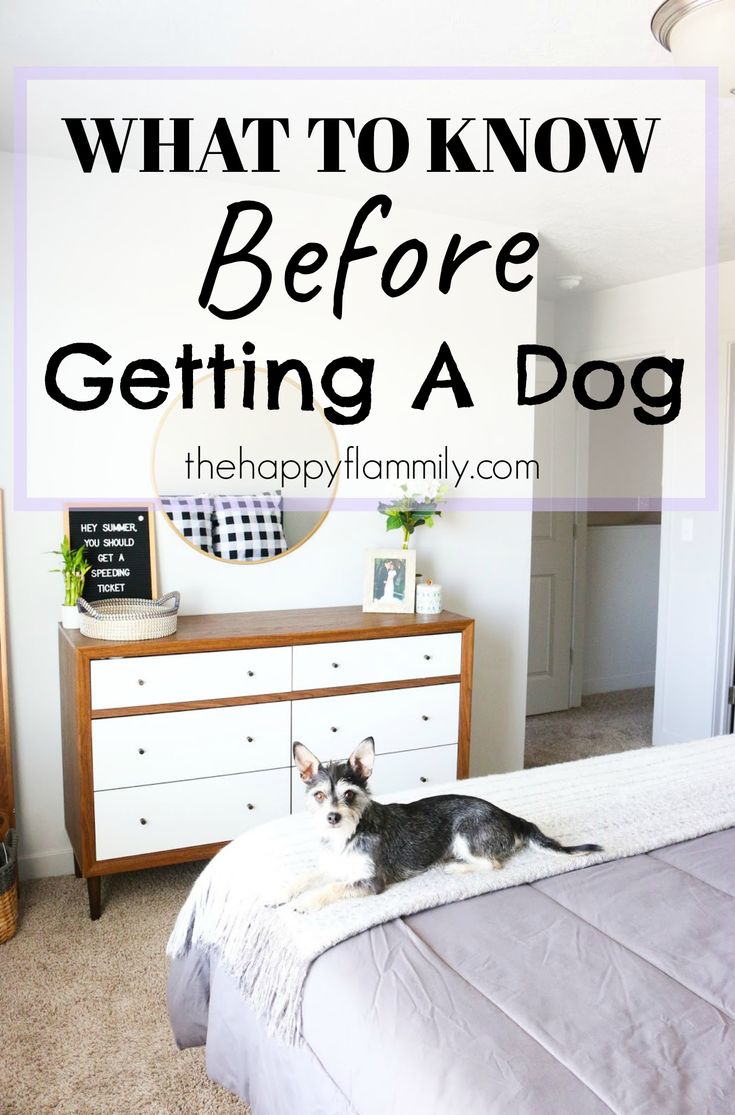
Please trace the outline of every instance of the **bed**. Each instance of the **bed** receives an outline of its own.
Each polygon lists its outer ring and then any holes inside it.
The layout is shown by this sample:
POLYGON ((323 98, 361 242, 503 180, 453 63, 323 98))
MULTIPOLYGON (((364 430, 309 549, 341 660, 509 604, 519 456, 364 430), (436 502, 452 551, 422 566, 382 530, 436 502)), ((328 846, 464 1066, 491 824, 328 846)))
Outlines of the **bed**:
POLYGON ((735 1102, 735 829, 730 828, 670 846, 441 906, 378 925, 329 949, 312 964, 304 989, 301 1045, 293 1049, 271 1038, 229 975, 215 959, 196 949, 171 963, 168 1010, 179 1047, 205 1045, 208 1075, 249 1102, 254 1115, 401 1115, 408 1111, 481 1115, 731 1115, 735 1102))

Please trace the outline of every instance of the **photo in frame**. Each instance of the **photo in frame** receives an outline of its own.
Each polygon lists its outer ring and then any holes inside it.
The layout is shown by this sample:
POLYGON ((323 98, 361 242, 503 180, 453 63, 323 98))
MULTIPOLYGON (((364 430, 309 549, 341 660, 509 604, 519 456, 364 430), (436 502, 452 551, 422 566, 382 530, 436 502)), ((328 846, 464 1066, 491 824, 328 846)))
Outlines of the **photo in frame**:
POLYGON ((409 550, 375 550, 367 553, 366 560, 363 601, 363 612, 414 613, 416 570, 416 552, 409 550))

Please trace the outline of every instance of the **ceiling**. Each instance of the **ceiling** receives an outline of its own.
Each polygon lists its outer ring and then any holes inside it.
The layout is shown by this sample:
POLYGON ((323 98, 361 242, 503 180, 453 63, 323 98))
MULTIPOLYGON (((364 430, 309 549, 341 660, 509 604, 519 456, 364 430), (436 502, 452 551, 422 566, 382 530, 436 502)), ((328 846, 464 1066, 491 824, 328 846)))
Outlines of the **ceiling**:
MULTIPOLYGON (((146 65, 187 66, 297 65, 586 66, 623 66, 670 67, 670 57, 653 39, 649 27, 656 0, 456 0, 450 5, 444 0, 321 0, 254 3, 244 0, 53 0, 4 0, 0 14, 0 148, 12 151, 12 68, 16 66, 146 65)), ((583 175, 564 176, 564 188, 538 189, 526 197, 509 175, 505 187, 493 181, 494 193, 478 188, 462 202, 462 211, 500 223, 522 221, 539 229, 543 244, 541 290, 548 298, 557 295, 560 274, 582 274, 585 289, 599 289, 702 265, 701 227, 686 222, 686 207, 678 203, 678 176, 686 174, 687 152, 702 149, 701 114, 680 112, 675 121, 680 146, 671 145, 656 178, 665 184, 652 204, 638 204, 621 179, 611 191, 590 191, 583 175)), ((735 258, 735 99, 720 100, 720 252, 723 259, 735 258)), ((430 186, 423 206, 451 212, 451 200, 430 186)))

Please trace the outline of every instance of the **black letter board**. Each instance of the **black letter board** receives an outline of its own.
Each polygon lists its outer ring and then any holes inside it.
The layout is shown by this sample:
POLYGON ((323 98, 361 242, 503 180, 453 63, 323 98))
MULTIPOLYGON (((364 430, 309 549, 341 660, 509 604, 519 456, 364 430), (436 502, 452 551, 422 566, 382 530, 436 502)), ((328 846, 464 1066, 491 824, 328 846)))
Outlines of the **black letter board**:
POLYGON ((88 601, 129 598, 155 599, 158 595, 156 572, 154 522, 151 508, 147 506, 106 508, 94 507, 68 507, 65 512, 65 529, 74 550, 84 544, 86 557, 92 567, 86 577, 83 596, 88 601))

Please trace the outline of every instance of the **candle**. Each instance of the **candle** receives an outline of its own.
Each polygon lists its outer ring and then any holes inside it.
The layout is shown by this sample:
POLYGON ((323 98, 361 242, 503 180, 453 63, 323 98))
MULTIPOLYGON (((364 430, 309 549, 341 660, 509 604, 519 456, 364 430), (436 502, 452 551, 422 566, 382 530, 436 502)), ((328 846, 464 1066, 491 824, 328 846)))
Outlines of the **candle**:
POLYGON ((439 614, 442 610, 442 586, 428 579, 424 582, 419 582, 416 587, 416 614, 439 614))

